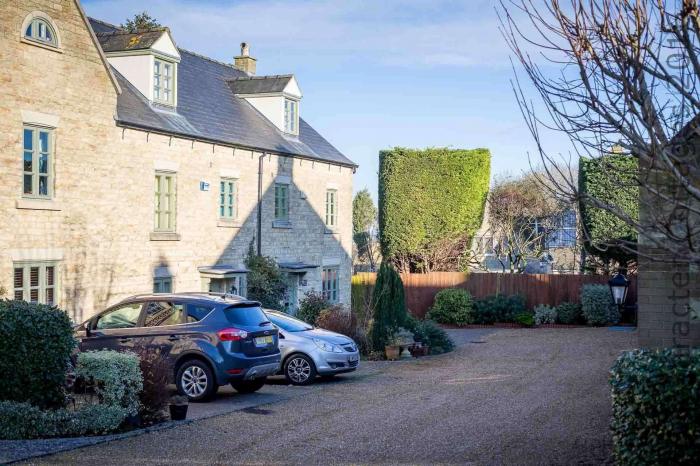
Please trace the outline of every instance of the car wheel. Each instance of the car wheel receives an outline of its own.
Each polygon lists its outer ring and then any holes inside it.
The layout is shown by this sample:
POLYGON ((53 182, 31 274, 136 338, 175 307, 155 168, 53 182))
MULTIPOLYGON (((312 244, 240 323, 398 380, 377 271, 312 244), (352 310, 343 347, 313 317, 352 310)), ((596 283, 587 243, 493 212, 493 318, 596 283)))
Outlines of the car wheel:
POLYGON ((178 393, 187 397, 190 401, 195 402, 210 400, 215 394, 218 388, 213 373, 207 364, 199 360, 187 360, 179 368, 176 375, 176 384, 178 393))
POLYGON ((284 375, 289 383, 295 385, 308 385, 314 382, 317 373, 314 363, 308 356, 301 354, 294 354, 287 359, 284 365, 284 375))
POLYGON ((231 386, 239 393, 244 394, 253 393, 257 391, 265 385, 266 379, 265 377, 257 379, 244 381, 237 381, 231 382, 231 386))

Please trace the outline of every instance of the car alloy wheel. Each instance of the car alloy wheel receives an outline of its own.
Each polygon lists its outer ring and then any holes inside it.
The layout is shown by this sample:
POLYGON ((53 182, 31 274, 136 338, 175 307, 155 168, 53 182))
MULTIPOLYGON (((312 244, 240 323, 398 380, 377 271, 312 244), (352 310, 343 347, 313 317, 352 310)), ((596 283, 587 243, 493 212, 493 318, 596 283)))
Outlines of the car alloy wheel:
POLYGON ((199 360, 189 360, 180 365, 176 375, 176 385, 179 393, 186 396, 192 402, 206 401, 213 397, 217 391, 218 387, 211 368, 205 363, 199 360))
POLYGON ((181 382, 182 388, 186 395, 193 398, 198 398, 206 391, 208 383, 208 379, 206 374, 202 368, 193 365, 185 369, 182 375, 181 382))
POLYGON ((289 382, 295 385, 305 385, 312 382, 316 375, 316 371, 311 360, 304 355, 299 354, 291 357, 286 363, 285 374, 289 382))

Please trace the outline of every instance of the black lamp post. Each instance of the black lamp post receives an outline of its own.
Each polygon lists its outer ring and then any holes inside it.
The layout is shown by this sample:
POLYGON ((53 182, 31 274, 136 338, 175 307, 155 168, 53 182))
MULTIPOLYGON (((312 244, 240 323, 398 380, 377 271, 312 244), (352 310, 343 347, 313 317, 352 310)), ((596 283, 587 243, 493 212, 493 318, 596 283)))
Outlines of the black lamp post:
POLYGON ((611 295, 614 303, 617 305, 621 315, 622 307, 626 299, 627 294, 629 286, 629 281, 622 272, 617 272, 613 277, 608 283, 611 291, 611 295))

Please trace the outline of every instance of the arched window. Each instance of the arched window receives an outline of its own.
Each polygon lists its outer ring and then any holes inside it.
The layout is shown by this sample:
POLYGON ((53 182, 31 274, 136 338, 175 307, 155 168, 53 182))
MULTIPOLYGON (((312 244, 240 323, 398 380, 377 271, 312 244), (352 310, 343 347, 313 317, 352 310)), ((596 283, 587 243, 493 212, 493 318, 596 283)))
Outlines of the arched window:
POLYGON ((49 17, 40 12, 34 12, 28 15, 23 24, 22 34, 24 38, 55 47, 60 47, 59 38, 55 26, 49 17))

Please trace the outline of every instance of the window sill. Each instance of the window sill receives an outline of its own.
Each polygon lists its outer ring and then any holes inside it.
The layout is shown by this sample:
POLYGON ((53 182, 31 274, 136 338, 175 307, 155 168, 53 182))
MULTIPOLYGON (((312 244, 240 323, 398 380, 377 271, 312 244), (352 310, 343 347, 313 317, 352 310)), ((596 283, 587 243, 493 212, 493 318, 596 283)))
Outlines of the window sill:
POLYGON ((61 203, 53 199, 37 199, 24 198, 16 200, 16 209, 36 210, 57 211, 61 211, 62 207, 61 203))
POLYGON ((173 232, 150 232, 150 241, 180 241, 180 234, 173 232))
POLYGON ((217 223, 217 227, 224 228, 241 228, 241 223, 237 220, 223 219, 219 219, 217 223))
POLYGON ((324 232, 324 234, 329 235, 337 234, 339 233, 338 229, 334 227, 332 228, 325 227, 324 232))
POLYGON ((274 220, 272 224, 272 228, 281 229, 292 229, 292 225, 290 221, 286 221, 274 220))
POLYGON ((21 37, 20 40, 22 43, 34 46, 55 52, 59 53, 63 53, 63 50, 55 46, 49 44, 45 44, 35 40, 28 39, 24 37, 21 37))

